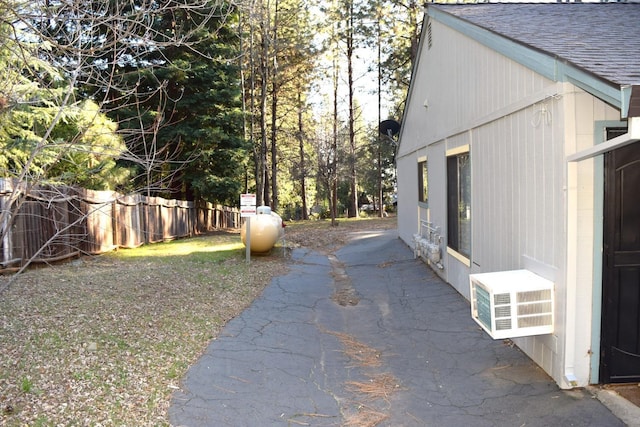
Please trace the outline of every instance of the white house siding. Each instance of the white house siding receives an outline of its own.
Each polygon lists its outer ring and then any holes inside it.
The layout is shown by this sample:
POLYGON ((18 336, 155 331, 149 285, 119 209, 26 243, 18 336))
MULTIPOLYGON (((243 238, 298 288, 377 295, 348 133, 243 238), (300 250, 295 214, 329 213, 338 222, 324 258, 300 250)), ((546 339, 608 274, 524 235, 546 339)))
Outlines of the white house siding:
MULTIPOLYGON (((412 92, 403 119, 401 141, 398 153, 398 170, 416 169, 417 152, 437 142, 471 129, 483 120, 489 120, 503 109, 518 103, 523 97, 540 96, 543 88, 550 83, 529 70, 439 23, 432 21, 432 42, 430 50, 423 36, 419 61, 414 71, 412 92)), ((399 236, 408 243, 416 230, 417 182, 405 187, 399 185, 398 222, 399 236), (403 199, 408 202, 412 200, 411 207, 406 208, 399 201, 403 199)), ((428 153, 429 177, 433 177, 432 164, 432 154, 428 153)), ((431 196, 429 205, 433 207, 435 198, 431 196)), ((443 149, 450 149, 451 145, 448 141, 443 149)), ((437 200, 443 207, 444 200, 437 200)))
POLYGON ((420 61, 414 73, 412 90, 405 114, 398 157, 399 182, 398 199, 398 225, 400 237, 409 245, 421 218, 427 218, 441 228, 446 239, 446 151, 462 145, 470 145, 472 169, 472 251, 470 268, 444 251, 443 270, 437 272, 468 299, 468 273, 527 268, 556 282, 556 329, 553 335, 515 339, 516 343, 563 387, 569 387, 568 379, 576 379, 579 386, 588 384, 597 363, 598 349, 593 340, 600 315, 593 316, 594 297, 598 295, 601 279, 598 275, 598 249, 593 236, 601 227, 601 213, 597 208, 602 186, 602 158, 567 164, 566 156, 601 141, 603 135, 597 135, 595 123, 619 119, 620 112, 570 84, 555 83, 436 21, 432 21, 432 46, 422 39, 420 61), (417 206, 417 157, 425 146, 429 167, 429 210, 417 206))
MULTIPOLYGON (((595 158, 567 164, 567 285, 563 295, 562 308, 566 313, 564 327, 566 335, 564 368, 565 374, 574 373, 579 385, 598 382, 601 309, 602 275, 601 276, 602 246, 603 160, 603 155, 595 158)), ((604 128, 615 126, 626 126, 620 120, 620 111, 595 97, 566 83, 563 98, 566 111, 572 113, 565 116, 565 153, 570 155, 604 141, 604 128)))
POLYGON ((417 167, 418 159, 418 152, 414 152, 397 159, 397 185, 398 189, 397 193, 398 229, 399 237, 409 245, 412 245, 412 235, 419 231, 419 217, 420 209, 418 205, 418 171, 417 167))
MULTIPOLYGON (((473 198, 472 205, 473 231, 472 272, 487 272, 527 268, 555 282, 557 297, 565 288, 564 273, 566 250, 565 209, 565 171, 563 133, 561 126, 563 120, 561 99, 550 98, 479 127, 473 133, 472 157, 473 177, 473 198)), ((555 335, 516 340, 519 346, 546 371, 557 379, 561 377, 562 367, 558 342, 564 342, 564 312, 560 296, 555 312, 556 330, 555 335)))
MULTIPOLYGON (((432 21, 432 42, 430 50, 427 41, 422 40, 420 62, 416 68, 408 107, 405 114, 398 158, 398 170, 415 169, 414 153, 426 146, 429 169, 429 219, 446 232, 445 151, 460 145, 470 144, 473 180, 472 227, 473 245, 472 262, 477 262, 483 271, 521 265, 520 256, 526 237, 509 230, 514 227, 531 235, 542 232, 547 238, 545 242, 529 242, 526 250, 529 255, 552 265, 553 254, 563 248, 556 248, 555 233, 562 224, 562 215, 543 217, 535 212, 548 206, 558 207, 557 195, 550 202, 547 196, 542 200, 530 199, 518 186, 524 183, 498 177, 499 170, 486 179, 495 179, 495 185, 511 185, 509 194, 492 195, 492 183, 481 184, 489 187, 476 192, 476 180, 482 168, 476 158, 491 158, 491 164, 501 165, 509 175, 522 176, 521 181, 529 179, 529 191, 533 185, 555 179, 563 173, 558 161, 553 166, 542 159, 551 153, 553 142, 545 140, 542 144, 530 144, 550 132, 550 124, 541 124, 537 127, 522 125, 520 121, 529 123, 539 115, 533 105, 558 91, 555 84, 528 69, 438 22, 432 21), (510 202, 509 197, 518 197, 519 214, 507 230, 496 230, 504 224, 486 227, 482 220, 483 216, 492 218, 500 206, 494 203, 492 197, 499 201, 510 202), (512 163, 522 152, 530 162, 519 160, 512 163), (538 174, 532 177, 527 171, 534 171, 538 174)), ((399 234, 409 245, 412 234, 416 232, 416 221, 410 219, 417 204, 417 182, 406 187, 399 185, 399 234), (414 200, 412 206, 406 207, 400 201, 414 200)), ((468 268, 458 261, 446 258, 442 276, 468 298, 468 268)), ((498 212, 503 216, 510 215, 509 208, 498 212)), ((557 149, 562 150, 561 142, 556 142, 557 149)))

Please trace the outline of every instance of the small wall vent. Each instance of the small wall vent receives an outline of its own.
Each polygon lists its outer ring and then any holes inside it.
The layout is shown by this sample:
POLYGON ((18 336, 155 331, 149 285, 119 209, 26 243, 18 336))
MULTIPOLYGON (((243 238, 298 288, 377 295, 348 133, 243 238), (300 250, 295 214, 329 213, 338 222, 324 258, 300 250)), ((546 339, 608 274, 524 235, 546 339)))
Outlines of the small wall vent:
POLYGON ((514 270, 509 271, 475 274, 470 275, 471 314, 474 320, 494 339, 511 338, 552 333, 554 326, 554 283, 526 270, 514 270))

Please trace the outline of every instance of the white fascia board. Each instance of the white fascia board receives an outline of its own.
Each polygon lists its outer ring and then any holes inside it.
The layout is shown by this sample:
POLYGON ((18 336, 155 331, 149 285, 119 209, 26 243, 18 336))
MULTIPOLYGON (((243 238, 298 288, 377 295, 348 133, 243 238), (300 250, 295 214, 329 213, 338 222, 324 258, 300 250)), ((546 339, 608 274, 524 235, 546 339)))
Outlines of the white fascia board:
POLYGON ((413 101, 413 96, 412 92, 415 84, 414 80, 415 80, 420 63, 422 50, 424 45, 424 39, 426 38, 427 16, 426 9, 423 18, 421 32, 418 48, 418 54, 412 70, 411 75, 408 92, 406 97, 402 119, 400 123, 400 129, 398 135, 398 140, 396 148, 396 155, 403 155, 401 152, 401 145, 404 132, 404 125, 406 114, 410 105, 413 101))

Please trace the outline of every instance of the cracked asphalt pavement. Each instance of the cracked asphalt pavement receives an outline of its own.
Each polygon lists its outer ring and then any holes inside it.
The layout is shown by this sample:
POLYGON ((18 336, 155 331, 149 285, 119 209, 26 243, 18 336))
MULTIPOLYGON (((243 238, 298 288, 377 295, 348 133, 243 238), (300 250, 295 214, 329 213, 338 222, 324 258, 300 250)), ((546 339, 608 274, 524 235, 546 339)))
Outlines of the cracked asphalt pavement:
POLYGON ((550 377, 509 341, 493 340, 472 321, 468 302, 450 286, 442 281, 398 238, 396 229, 354 233, 348 245, 328 255, 301 248, 293 251, 290 271, 285 275, 275 278, 250 308, 228 323, 219 337, 211 342, 203 356, 190 369, 172 400, 169 415, 172 426, 428 426, 440 427, 475 426, 625 426, 619 419, 587 390, 560 390, 550 377))

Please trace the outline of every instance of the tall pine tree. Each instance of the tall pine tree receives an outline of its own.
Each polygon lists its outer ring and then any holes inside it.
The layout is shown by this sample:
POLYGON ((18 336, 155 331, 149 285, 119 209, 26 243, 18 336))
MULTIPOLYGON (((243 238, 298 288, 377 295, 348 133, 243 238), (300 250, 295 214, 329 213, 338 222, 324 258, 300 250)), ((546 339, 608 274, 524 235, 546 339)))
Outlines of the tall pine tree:
POLYGON ((110 98, 121 105, 113 111, 127 136, 130 158, 122 161, 139 170, 134 188, 145 188, 148 194, 202 201, 231 204, 235 203, 242 188, 248 153, 243 134, 242 121, 240 71, 234 60, 239 53, 239 40, 233 28, 238 15, 231 5, 218 6, 211 1, 212 11, 173 10, 169 13, 154 17, 154 33, 159 37, 177 31, 190 34, 189 44, 173 43, 147 52, 133 64, 120 64, 121 79, 128 82, 125 86, 134 90, 119 93, 113 88, 110 98))

